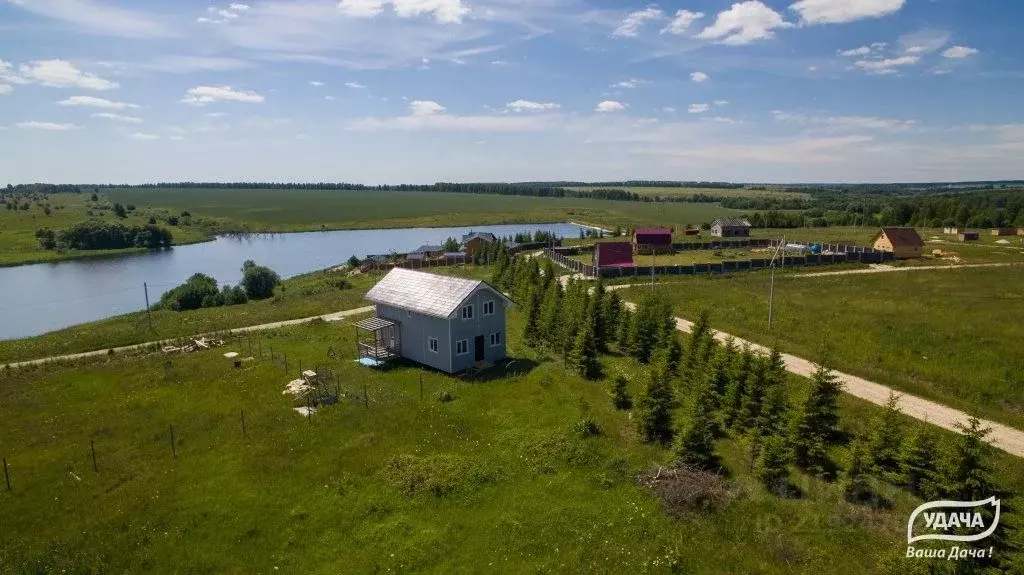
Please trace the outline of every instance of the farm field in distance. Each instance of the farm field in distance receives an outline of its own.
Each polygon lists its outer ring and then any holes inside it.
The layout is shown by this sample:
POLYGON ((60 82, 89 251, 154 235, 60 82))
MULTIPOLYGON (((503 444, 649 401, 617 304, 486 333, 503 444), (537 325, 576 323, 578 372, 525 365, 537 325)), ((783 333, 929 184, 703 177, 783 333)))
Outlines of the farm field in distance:
POLYGON ((124 203, 167 207, 232 220, 238 231, 307 231, 323 229, 344 229, 406 227, 446 227, 451 226, 574 221, 608 227, 620 226, 679 225, 685 222, 704 222, 719 217, 742 213, 713 204, 631 202, 572 198, 551 198, 505 195, 423 192, 260 189, 186 189, 110 188, 103 191, 111 198, 124 203))
POLYGON ((567 189, 583 191, 590 191, 602 189, 610 189, 623 190, 633 193, 650 196, 659 196, 663 198, 676 197, 691 197, 697 195, 703 195, 727 198, 766 198, 789 199, 807 199, 811 197, 809 193, 767 189, 735 188, 708 188, 686 187, 641 187, 607 186, 583 186, 579 187, 568 187, 567 189))
MULTIPOLYGON (((673 301, 678 316, 693 320, 704 309, 710 310, 713 327, 764 345, 778 344, 783 351, 818 362, 826 352, 834 368, 957 408, 1020 428, 1024 425, 1024 357, 1018 349, 1024 333, 1024 266, 1016 265, 1008 267, 922 271, 802 278, 799 274, 832 270, 808 267, 776 274, 775 303, 772 331, 767 330, 769 275, 763 272, 667 279, 658 285, 673 301)), ((623 291, 624 298, 636 297, 641 287, 623 291)))
MULTIPOLYGON (((425 571, 560 571, 576 569, 624 572, 899 573, 907 515, 920 501, 894 486, 876 484, 893 509, 876 509, 844 502, 839 485, 794 472, 802 496, 784 499, 768 493, 750 474, 743 444, 729 437, 717 442, 729 488, 726 503, 708 512, 692 511, 673 519, 650 490, 637 484, 636 477, 666 464, 668 450, 639 442, 628 413, 612 408, 606 381, 592 383, 564 373, 560 364, 521 345, 522 314, 513 310, 509 326, 509 352, 527 373, 469 383, 406 365, 378 373, 351 362, 351 323, 310 325, 252 336, 265 355, 237 370, 220 353, 231 349, 249 355, 246 338, 229 340, 227 347, 183 356, 115 357, 84 365, 30 369, 6 377, 0 389, 0 449, 10 460, 14 492, 0 492, 0 519, 6 527, 0 563, 26 571, 74 569, 138 572, 173 564, 183 571, 425 571), (291 410, 292 401, 280 391, 293 376, 265 356, 269 347, 306 367, 319 364, 336 371, 345 399, 306 420, 291 410), (573 430, 585 401, 602 433, 586 439, 573 430), (90 440, 95 442, 99 472, 92 471, 90 440), (174 425, 176 457, 171 453, 169 427, 174 425), (439 402, 440 392, 450 392, 453 402, 439 402), (855 556, 858 560, 835 563, 836 556, 855 556)), ((880 409, 845 395, 840 401, 842 432, 863 434, 880 409)), ((631 378, 630 394, 636 396, 646 368, 627 358, 603 356, 608 378, 620 373, 631 378)), ((1024 469, 1020 460, 999 452, 993 462, 999 482, 1018 493, 1024 469)), ((788 386, 795 402, 806 394, 807 380, 791 377, 788 386)), ((681 387, 679 414, 692 400, 689 387, 681 387)), ((907 420, 910 429, 925 424, 907 420)))
MULTIPOLYGON (((111 203, 102 198, 99 202, 90 202, 90 193, 84 192, 77 194, 50 194, 41 206, 34 201, 30 202, 27 210, 12 210, 0 209, 0 266, 86 257, 101 257, 140 250, 96 250, 61 253, 41 249, 35 235, 36 231, 41 228, 60 229, 70 227, 80 222, 93 219, 109 223, 118 222, 127 225, 145 225, 151 215, 160 220, 168 215, 162 210, 140 209, 128 213, 127 218, 117 218, 111 209, 111 203), (50 214, 45 213, 45 204, 49 204, 50 214)), ((163 225, 172 231, 174 244, 180 244, 201 241, 209 237, 207 231, 197 226, 168 226, 159 220, 158 225, 163 225)))

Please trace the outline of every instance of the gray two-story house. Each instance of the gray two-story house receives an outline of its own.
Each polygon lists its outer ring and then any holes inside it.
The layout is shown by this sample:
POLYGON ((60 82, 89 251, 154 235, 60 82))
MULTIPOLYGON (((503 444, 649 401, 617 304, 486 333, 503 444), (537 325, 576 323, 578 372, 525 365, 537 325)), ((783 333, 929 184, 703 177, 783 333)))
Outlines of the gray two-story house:
POLYGON ((366 298, 375 305, 378 326, 388 334, 385 338, 377 337, 375 346, 391 347, 391 353, 448 373, 457 373, 481 363, 493 363, 506 357, 506 308, 515 303, 486 282, 397 268, 391 271, 367 293, 366 298))

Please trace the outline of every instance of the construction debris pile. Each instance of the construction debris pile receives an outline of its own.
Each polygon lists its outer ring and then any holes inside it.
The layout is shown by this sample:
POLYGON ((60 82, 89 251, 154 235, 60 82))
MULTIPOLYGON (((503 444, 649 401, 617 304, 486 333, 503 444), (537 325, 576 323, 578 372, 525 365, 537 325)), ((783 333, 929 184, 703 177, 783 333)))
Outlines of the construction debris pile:
POLYGON ((186 353, 191 353, 225 345, 224 340, 214 339, 207 339, 203 336, 198 338, 187 338, 180 347, 168 345, 163 347, 162 351, 167 354, 186 353))

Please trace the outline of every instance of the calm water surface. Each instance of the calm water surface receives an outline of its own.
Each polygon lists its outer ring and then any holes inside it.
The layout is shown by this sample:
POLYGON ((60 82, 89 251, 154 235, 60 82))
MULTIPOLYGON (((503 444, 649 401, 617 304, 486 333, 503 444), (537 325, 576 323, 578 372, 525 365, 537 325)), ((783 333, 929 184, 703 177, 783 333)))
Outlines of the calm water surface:
POLYGON ((106 259, 69 261, 0 268, 0 340, 36 335, 72 325, 145 309, 143 283, 148 283, 150 303, 156 302, 164 292, 181 283, 195 272, 213 276, 222 284, 236 284, 241 278, 240 264, 249 259, 270 267, 283 276, 292 276, 344 263, 353 254, 360 257, 391 252, 406 253, 424 244, 441 244, 447 237, 458 237, 470 231, 490 232, 500 237, 539 230, 549 231, 563 237, 577 237, 581 228, 573 224, 529 224, 448 228, 429 228, 361 230, 259 235, 244 237, 221 237, 212 242, 176 247, 170 250, 106 259))

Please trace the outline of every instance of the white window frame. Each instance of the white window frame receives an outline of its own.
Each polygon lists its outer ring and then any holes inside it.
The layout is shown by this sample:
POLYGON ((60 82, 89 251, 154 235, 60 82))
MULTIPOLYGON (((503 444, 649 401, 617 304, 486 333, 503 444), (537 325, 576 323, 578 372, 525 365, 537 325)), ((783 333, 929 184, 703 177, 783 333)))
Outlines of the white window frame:
POLYGON ((502 343, 502 332, 498 331, 490 334, 490 339, 489 339, 491 347, 499 347, 502 343))
POLYGON ((483 316, 489 316, 494 314, 495 306, 495 300, 488 300, 483 303, 483 316), (489 307, 490 311, 487 311, 489 307))
POLYGON ((430 352, 435 353, 439 353, 439 344, 438 339, 434 337, 430 337, 428 340, 428 348, 430 352))
POLYGON ((473 304, 467 304, 461 308, 460 316, 463 321, 466 321, 474 319, 474 312, 475 312, 473 304))
POLYGON ((456 355, 468 355, 469 353, 468 339, 456 340, 456 355), (459 351, 460 347, 465 350, 461 352, 459 351))

